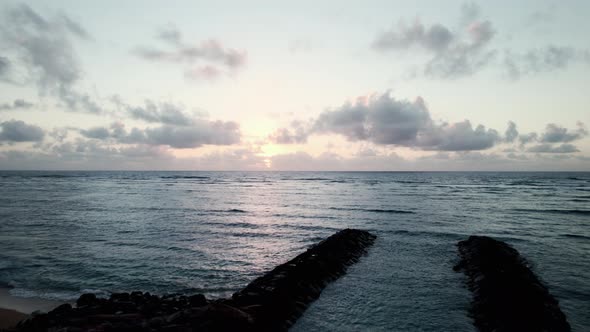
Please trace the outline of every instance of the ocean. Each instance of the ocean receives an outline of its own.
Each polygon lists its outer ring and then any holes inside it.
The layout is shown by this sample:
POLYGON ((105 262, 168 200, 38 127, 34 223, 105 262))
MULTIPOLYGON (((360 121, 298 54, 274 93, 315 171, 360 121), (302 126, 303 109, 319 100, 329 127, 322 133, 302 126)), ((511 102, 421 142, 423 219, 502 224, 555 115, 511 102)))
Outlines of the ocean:
POLYGON ((1 171, 0 176, 0 287, 10 287, 10 294, 17 296, 72 301, 84 292, 94 292, 107 296, 110 292, 140 290, 156 294, 177 293, 203 293, 212 298, 228 296, 268 270, 304 251, 307 247, 343 228, 365 229, 379 237, 363 260, 349 268, 348 274, 328 286, 293 327, 293 331, 323 330, 328 331, 474 331, 467 313, 472 294, 466 289, 464 275, 451 269, 458 260, 456 243, 474 234, 491 236, 509 243, 528 259, 533 269, 559 301, 574 331, 590 331, 590 173, 392 172, 39 172, 1 171))

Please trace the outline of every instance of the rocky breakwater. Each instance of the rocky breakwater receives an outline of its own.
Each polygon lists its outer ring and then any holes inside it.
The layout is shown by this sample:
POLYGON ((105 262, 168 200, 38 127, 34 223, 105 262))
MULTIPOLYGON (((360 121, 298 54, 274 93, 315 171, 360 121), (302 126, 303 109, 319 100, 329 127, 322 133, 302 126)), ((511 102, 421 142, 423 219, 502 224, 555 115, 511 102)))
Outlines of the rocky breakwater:
POLYGON ((321 292, 326 285, 344 274, 348 266, 356 262, 374 242, 375 236, 365 231, 346 229, 335 234, 315 245, 288 262, 277 267, 254 281, 228 299, 208 300, 201 294, 189 296, 179 294, 162 296, 139 292, 112 294, 108 299, 98 298, 93 294, 84 294, 77 300, 75 308, 69 304, 62 305, 48 313, 33 315, 16 326, 16 331, 211 331, 279 331, 288 329, 304 311, 311 302, 318 298, 321 292))
POLYGON ((570 327, 557 301, 549 292, 545 286, 530 269, 526 260, 513 248, 506 243, 482 236, 471 236, 469 239, 458 243, 460 262, 455 267, 455 271, 463 271, 468 278, 467 284, 473 295, 470 314, 474 320, 474 325, 481 331, 570 331, 570 327))

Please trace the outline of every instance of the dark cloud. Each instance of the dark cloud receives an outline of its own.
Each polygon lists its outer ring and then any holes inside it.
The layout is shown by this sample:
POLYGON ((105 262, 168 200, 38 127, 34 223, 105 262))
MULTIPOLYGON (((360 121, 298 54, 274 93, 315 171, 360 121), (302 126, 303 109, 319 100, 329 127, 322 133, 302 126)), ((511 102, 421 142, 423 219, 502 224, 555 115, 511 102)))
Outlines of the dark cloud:
POLYGON ((193 117, 186 113, 181 106, 175 105, 167 102, 159 103, 150 100, 146 100, 143 106, 133 106, 122 104, 126 109, 128 115, 132 118, 152 123, 159 123, 172 125, 187 126, 193 124, 193 117))
POLYGON ((10 66, 10 62, 7 58, 0 56, 0 80, 4 80, 8 73, 10 66))
POLYGON ((424 66, 423 73, 428 76, 440 78, 455 78, 470 75, 478 71, 493 60, 496 54, 495 50, 488 50, 487 47, 495 34, 495 29, 490 21, 476 21, 480 9, 475 5, 470 4, 464 6, 462 10, 462 18, 466 25, 463 29, 455 31, 439 23, 427 26, 418 21, 409 26, 403 24, 381 33, 373 43, 373 47, 380 51, 401 51, 413 48, 421 49, 429 54, 430 58, 424 66))
POLYGON ((582 138, 588 135, 588 132, 582 123, 578 123, 578 128, 574 131, 568 130, 568 129, 552 123, 547 125, 544 133, 540 137, 540 142, 545 143, 566 143, 574 141, 582 138))
POLYGON ((68 136, 68 134, 69 128, 54 128, 48 135, 56 141, 54 142, 63 142, 68 136))
POLYGON ((378 36, 373 45, 376 49, 385 51, 390 50, 403 50, 412 47, 420 47, 433 52, 443 52, 453 42, 456 37, 448 28, 440 24, 435 24, 429 27, 424 26, 421 22, 416 21, 412 25, 408 26, 401 23, 399 29, 393 29, 384 32, 378 36))
POLYGON ((505 132, 505 141, 509 143, 511 143, 515 141, 518 138, 519 134, 517 127, 515 123, 511 121, 509 121, 507 130, 505 132))
POLYGON ((571 144, 562 144, 558 146, 554 146, 551 144, 544 143, 546 144, 542 144, 536 145, 531 147, 526 150, 527 152, 540 153, 573 153, 581 151, 578 148, 571 144))
POLYGON ((423 134, 423 141, 418 140, 419 145, 424 149, 430 150, 447 151, 463 151, 484 150, 492 147, 501 140, 497 131, 493 129, 486 129, 484 125, 479 125, 473 128, 469 120, 449 125, 445 124, 438 127, 433 127, 430 132, 426 131, 423 134))
POLYGON ((176 158, 168 147, 162 146, 155 146, 142 144, 118 146, 112 146, 103 141, 78 139, 74 141, 52 145, 41 150, 33 151, 5 150, 0 152, 0 169, 38 169, 77 170, 81 169, 96 170, 260 170, 267 169, 267 164, 264 157, 259 156, 260 151, 251 147, 230 148, 216 151, 197 157, 176 158))
MULTIPOLYGON (((572 153, 579 152, 578 148, 571 144, 565 144, 586 137, 588 133, 583 123, 577 122, 577 129, 573 130, 565 128, 553 123, 547 124, 544 132, 540 134, 533 132, 526 134, 519 135, 516 129, 516 125, 510 122, 509 127, 506 133, 505 141, 511 143, 518 140, 521 150, 533 153, 572 153), (527 148, 526 146, 531 144, 537 144, 527 148), (560 145, 555 145, 559 143, 564 143, 560 145)), ((516 152, 516 150, 512 149, 508 152, 516 152)))
POLYGON ((6 103, 0 104, 0 111, 7 111, 14 110, 29 109, 35 106, 34 104, 26 101, 22 99, 16 99, 11 103, 6 103))
POLYGON ((43 140, 45 133, 43 129, 37 126, 33 125, 26 124, 25 122, 18 120, 11 120, 0 123, 0 141, 13 142, 39 142, 43 140))
POLYGON ((234 122, 228 122, 216 121, 212 122, 206 121, 198 121, 189 127, 178 127, 166 125, 155 128, 149 128, 144 131, 145 142, 154 145, 167 145, 174 148, 192 148, 199 147, 203 145, 229 145, 239 143, 240 139, 239 125, 234 122))
POLYGON ((175 27, 171 25, 168 26, 163 28, 159 30, 157 34, 157 38, 174 45, 179 45, 181 44, 182 36, 181 32, 175 27))
POLYGON ((302 122, 296 121, 291 122, 291 128, 280 128, 278 129, 268 137, 271 142, 278 144, 302 144, 307 142, 307 135, 308 137, 307 129, 302 122))
POLYGON ((110 130, 104 127, 95 127, 85 130, 84 129, 80 130, 80 134, 85 137, 90 138, 97 139, 101 139, 101 140, 109 138, 111 135, 110 130))
POLYGON ((470 3, 462 5, 460 23, 456 29, 452 29, 440 23, 426 25, 417 20, 409 26, 401 23, 397 26, 380 33, 372 44, 373 48, 382 52, 403 52, 407 50, 420 50, 428 56, 428 60, 423 64, 421 71, 427 77, 451 79, 470 76, 491 65, 498 66, 505 71, 507 77, 515 80, 523 76, 565 69, 573 63, 584 62, 590 62, 590 51, 567 46, 561 46, 549 45, 524 51, 515 51, 507 50, 502 54, 492 44, 496 31, 491 21, 480 19, 480 8, 475 4, 470 3))
POLYGON ((137 128, 133 128, 129 131, 126 130, 124 124, 117 122, 113 123, 109 128, 105 127, 96 127, 88 129, 81 129, 80 134, 85 137, 100 140, 110 140, 117 143, 124 144, 138 144, 158 146, 163 145, 175 148, 196 148, 205 145, 230 145, 239 143, 241 138, 240 128, 238 124, 234 122, 212 121, 198 119, 193 121, 190 125, 185 126, 163 125, 158 127, 141 129, 137 128))
POLYGON ((529 143, 537 141, 538 137, 538 134, 534 132, 531 132, 531 133, 520 135, 518 139, 521 145, 525 145, 529 143))
MULTIPOLYGON (((24 81, 36 82, 41 95, 51 94, 59 98, 69 110, 97 113, 102 110, 92 99, 89 95, 78 92, 74 89, 75 84, 79 81, 82 75, 82 71, 74 49, 74 39, 85 40, 89 38, 89 34, 83 29, 81 25, 64 14, 60 14, 50 18, 46 18, 40 15, 27 5, 22 4, 8 9, 4 14, 0 26, 0 43, 11 52, 5 55, 13 58, 10 60, 11 66, 19 65, 27 76, 24 81)), ((12 81, 18 81, 18 78, 11 78, 12 81)))
POLYGON ((509 78, 514 79, 518 79, 524 76, 535 74, 542 72, 549 72, 564 69, 573 63, 584 60, 584 53, 571 47, 550 45, 543 48, 529 50, 523 54, 519 54, 507 51, 504 58, 504 63, 506 72, 509 78))
POLYGON ((304 142, 308 135, 315 134, 339 134, 351 141, 366 141, 380 145, 392 145, 427 150, 454 151, 481 150, 490 148, 501 141, 500 135, 494 129, 486 129, 482 124, 475 127, 467 120, 453 124, 439 123, 433 120, 422 98, 418 98, 413 102, 395 99, 388 93, 364 98, 360 98, 354 103, 347 103, 335 109, 322 112, 313 122, 307 131, 300 128, 292 129, 280 129, 270 136, 275 142, 286 144, 291 143, 304 142))
POLYGON ((212 39, 204 41, 199 44, 187 44, 183 42, 181 33, 175 27, 168 27, 159 31, 157 38, 164 41, 171 49, 164 50, 158 47, 148 46, 137 47, 132 53, 146 60, 162 62, 177 63, 185 66, 185 77, 192 79, 210 79, 218 77, 221 73, 226 72, 230 74, 243 67, 246 63, 247 55, 245 51, 223 46, 219 41, 212 39), (201 66, 192 67, 196 63, 201 63, 201 66))

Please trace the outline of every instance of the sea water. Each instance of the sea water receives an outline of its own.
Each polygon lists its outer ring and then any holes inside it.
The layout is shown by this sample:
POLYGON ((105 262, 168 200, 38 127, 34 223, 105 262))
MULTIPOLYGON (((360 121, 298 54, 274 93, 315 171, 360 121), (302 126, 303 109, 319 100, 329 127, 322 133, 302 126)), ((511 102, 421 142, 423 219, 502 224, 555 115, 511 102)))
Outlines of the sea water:
POLYGON ((472 234, 491 236, 509 243, 523 255, 559 302, 574 330, 590 331, 590 173, 382 172, 17 172, 0 172, 0 287, 9 287, 12 295, 72 301, 85 291, 107 296, 110 292, 140 290, 158 294, 175 293, 203 293, 212 298, 228 296, 268 270, 304 251, 307 247, 343 228, 365 229, 378 236, 376 243, 359 263, 349 268, 348 274, 328 286, 293 327, 294 331, 325 330, 349 331, 374 330, 473 331, 468 312, 471 296, 465 285, 465 277, 451 268, 458 261, 456 243, 472 234))

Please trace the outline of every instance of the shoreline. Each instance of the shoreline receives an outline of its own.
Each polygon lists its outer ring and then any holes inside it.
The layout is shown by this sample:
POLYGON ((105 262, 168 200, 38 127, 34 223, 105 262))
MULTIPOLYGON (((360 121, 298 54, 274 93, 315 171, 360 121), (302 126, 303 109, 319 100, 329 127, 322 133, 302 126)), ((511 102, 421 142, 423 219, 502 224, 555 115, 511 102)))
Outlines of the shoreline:
POLYGON ((8 309, 0 308, 0 330, 2 329, 6 329, 15 327, 17 323, 26 318, 29 315, 14 310, 8 309))
POLYGON ((348 267, 358 261, 374 243, 376 236, 366 231, 345 229, 336 233, 316 244, 286 263, 281 264, 254 280, 243 289, 224 299, 208 299, 202 294, 172 294, 160 296, 140 291, 134 291, 130 293, 112 293, 109 298, 101 298, 92 293, 85 293, 78 298, 74 306, 68 303, 64 304, 45 314, 34 315, 31 319, 26 320, 14 331, 39 331, 51 329, 95 330, 174 331, 178 330, 235 331, 287 331, 302 314, 312 302, 316 300, 327 285, 344 275, 348 267))
POLYGON ((36 298, 28 298, 11 295, 9 291, 12 288, 0 288, 0 329, 4 329, 13 327, 20 321, 28 316, 33 312, 39 310, 47 313, 63 303, 59 301, 36 298))

